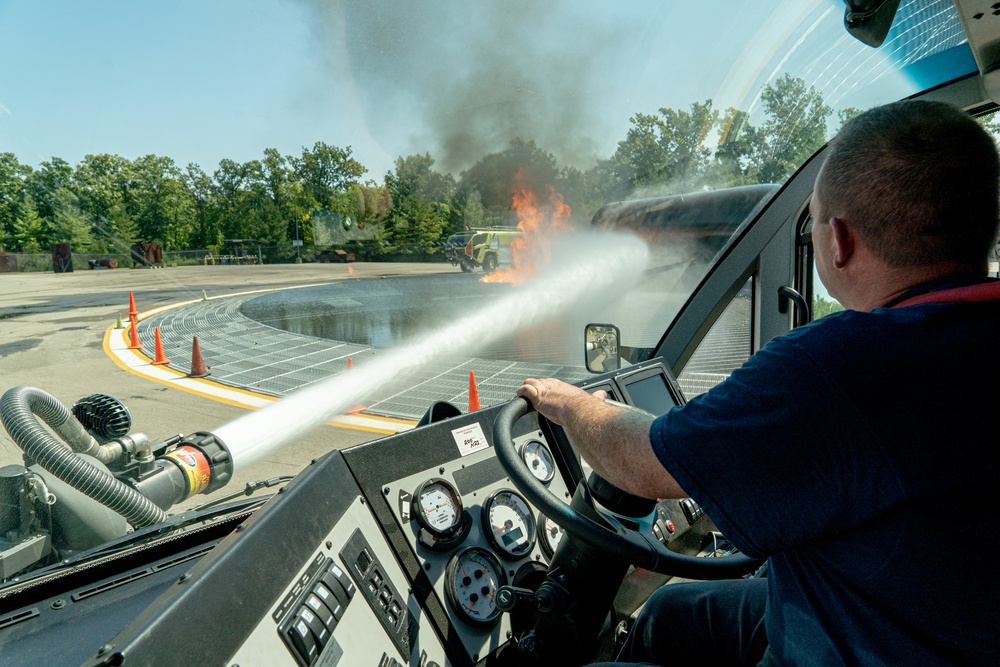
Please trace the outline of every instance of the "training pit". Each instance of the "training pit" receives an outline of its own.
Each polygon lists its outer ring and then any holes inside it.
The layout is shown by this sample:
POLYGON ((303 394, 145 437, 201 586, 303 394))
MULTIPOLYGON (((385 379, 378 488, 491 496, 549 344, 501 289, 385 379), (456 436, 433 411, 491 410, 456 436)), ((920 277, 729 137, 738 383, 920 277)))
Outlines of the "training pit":
MULTIPOLYGON (((326 285, 204 301, 155 315, 140 322, 140 338, 147 350, 152 349, 153 327, 158 325, 171 366, 185 371, 189 369, 192 336, 197 335, 212 381, 283 397, 339 373, 359 372, 387 350, 396 350, 466 318, 492 329, 509 329, 508 317, 490 306, 520 292, 522 286, 482 283, 477 276, 456 271, 428 276, 343 281, 326 285), (353 369, 348 372, 348 359, 353 360, 353 369)), ((450 401, 464 411, 468 404, 469 371, 474 372, 483 406, 508 401, 526 377, 558 376, 572 383, 590 376, 583 367, 583 328, 589 316, 570 310, 557 319, 531 322, 486 344, 476 344, 458 355, 445 354, 358 398, 369 414, 418 420, 434 401, 450 401)), ((539 300, 538 295, 524 292, 524 300, 539 300)))

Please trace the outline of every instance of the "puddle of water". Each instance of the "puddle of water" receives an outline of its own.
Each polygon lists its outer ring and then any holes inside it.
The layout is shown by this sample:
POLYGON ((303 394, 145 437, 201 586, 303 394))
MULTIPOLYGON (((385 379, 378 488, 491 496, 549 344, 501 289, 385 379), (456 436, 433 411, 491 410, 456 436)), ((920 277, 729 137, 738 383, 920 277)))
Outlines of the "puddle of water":
MULTIPOLYGON (((244 315, 263 324, 294 333, 385 349, 399 347, 483 309, 517 288, 508 284, 479 282, 479 276, 458 274, 350 282, 260 296, 244 303, 240 309, 244 315)), ((476 349, 476 356, 480 358, 582 365, 582 347, 584 322, 568 323, 564 320, 551 320, 525 326, 494 342, 476 349)))
POLYGON ((38 346, 42 342, 42 338, 32 338, 5 345, 0 345, 0 357, 31 349, 38 346))

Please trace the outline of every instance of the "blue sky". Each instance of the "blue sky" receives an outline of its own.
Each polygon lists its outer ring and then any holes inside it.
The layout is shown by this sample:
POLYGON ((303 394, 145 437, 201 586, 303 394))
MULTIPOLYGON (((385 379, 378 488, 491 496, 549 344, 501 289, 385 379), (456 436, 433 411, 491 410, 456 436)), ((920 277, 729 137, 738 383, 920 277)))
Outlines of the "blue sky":
POLYGON ((429 151, 442 167, 457 173, 485 151, 502 149, 513 135, 534 139, 562 161, 584 167, 610 154, 627 130, 629 115, 713 98, 718 106, 752 107, 759 84, 785 70, 808 78, 819 87, 827 84, 831 48, 842 60, 861 50, 843 34, 838 0, 755 0, 746 4, 721 0, 692 3, 639 0, 628 2, 513 0, 477 3, 442 0, 349 1, 259 0, 154 3, 101 0, 56 3, 0 0, 0 149, 33 166, 56 155, 75 165, 85 154, 109 152, 132 159, 150 153, 169 156, 182 166, 194 161, 211 174, 222 158, 244 161, 260 157, 267 146, 292 155, 317 141, 351 148, 377 181, 400 155, 429 151))

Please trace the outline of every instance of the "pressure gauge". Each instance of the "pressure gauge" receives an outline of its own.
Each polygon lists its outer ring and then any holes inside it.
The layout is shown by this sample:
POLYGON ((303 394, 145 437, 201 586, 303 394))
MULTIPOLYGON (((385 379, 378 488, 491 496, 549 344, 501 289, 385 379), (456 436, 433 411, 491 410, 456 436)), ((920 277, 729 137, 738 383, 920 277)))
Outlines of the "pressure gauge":
POLYGON ((552 558, 559 544, 565 533, 563 529, 543 514, 539 513, 538 518, 538 530, 540 538, 540 546, 548 558, 552 558))
POLYGON ((449 536, 459 529, 462 517, 462 503, 461 498, 454 486, 445 480, 438 478, 431 478, 422 483, 413 496, 412 503, 412 513, 416 518, 420 526, 437 538, 449 536))
POLYGON ((537 440, 530 440, 521 447, 521 455, 530 472, 538 479, 542 482, 547 484, 553 479, 555 468, 554 460, 552 455, 548 448, 541 442, 537 440))
POLYGON ((499 619, 502 613, 496 604, 495 597, 498 589, 507 583, 506 576, 500 563, 496 557, 481 547, 468 547, 453 556, 447 566, 445 576, 445 587, 447 599, 453 610, 461 620, 472 625, 491 625, 499 619))
POLYGON ((491 495, 483 506, 483 526, 488 542, 505 558, 521 558, 530 552, 536 541, 534 516, 526 500, 513 490, 500 490, 491 495))

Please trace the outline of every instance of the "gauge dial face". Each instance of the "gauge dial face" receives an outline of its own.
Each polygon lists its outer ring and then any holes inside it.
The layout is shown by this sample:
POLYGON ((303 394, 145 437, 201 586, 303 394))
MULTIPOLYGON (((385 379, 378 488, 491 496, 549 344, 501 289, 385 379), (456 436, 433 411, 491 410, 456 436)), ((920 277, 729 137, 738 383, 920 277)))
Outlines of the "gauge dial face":
POLYGON ((528 555, 535 543, 535 520, 527 501, 516 492, 509 490, 500 490, 493 494, 483 506, 483 527, 489 542, 504 558, 518 558, 528 555))
POLYGON ((488 625, 497 621, 502 613, 496 605, 495 598, 497 590, 508 582, 500 562, 492 554, 480 547, 469 547, 453 556, 446 569, 446 593, 453 610, 463 621, 475 625, 488 625))
POLYGON ((430 479, 423 483, 414 495, 413 510, 420 525, 437 536, 444 536, 453 532, 460 526, 462 510, 461 498, 458 493, 450 483, 442 479, 430 479))
POLYGON ((564 535, 564 530, 543 514, 539 514, 538 522, 539 532, 541 539, 540 543, 543 550, 550 559, 553 556, 558 546, 564 535))
POLYGON ((536 440, 530 440, 522 446, 521 451, 522 457, 530 472, 538 479, 544 483, 550 482, 554 476, 555 468, 554 460, 552 455, 548 448, 541 442, 536 440))

